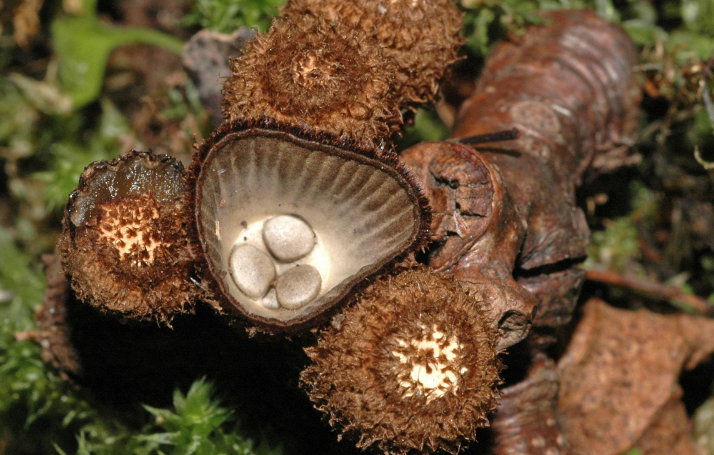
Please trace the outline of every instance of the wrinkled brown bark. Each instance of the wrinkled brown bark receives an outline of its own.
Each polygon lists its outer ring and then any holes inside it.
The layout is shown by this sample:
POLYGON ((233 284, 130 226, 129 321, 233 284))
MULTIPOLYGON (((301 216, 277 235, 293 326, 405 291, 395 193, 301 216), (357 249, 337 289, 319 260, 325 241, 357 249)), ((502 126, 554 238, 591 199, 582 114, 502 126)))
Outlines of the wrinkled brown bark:
POLYGON ((559 378, 552 361, 542 353, 557 340, 559 331, 570 321, 585 273, 576 266, 585 258, 590 233, 583 213, 575 204, 575 190, 587 172, 596 172, 599 165, 610 168, 623 161, 623 156, 637 133, 639 92, 632 75, 637 53, 627 34, 586 11, 563 11, 544 14, 547 25, 531 27, 519 42, 501 44, 489 59, 474 94, 461 108, 453 135, 456 140, 515 127, 521 133, 518 139, 475 149, 453 142, 419 144, 404 152, 401 159, 419 175, 434 211, 429 265, 452 274, 467 288, 485 298, 500 328, 502 350, 528 337, 528 349, 536 356, 524 381, 503 389, 504 395, 493 424, 497 444, 495 454, 571 454, 568 442, 559 425, 556 406, 559 378))
POLYGON ((535 312, 535 302, 532 296, 513 279, 512 273, 526 227, 518 213, 498 171, 469 147, 453 142, 419 144, 404 152, 401 159, 414 170, 424 185, 434 214, 431 227, 431 240, 440 246, 432 251, 429 265, 437 270, 451 272, 467 291, 478 295, 487 302, 499 326, 499 349, 504 349, 525 337, 535 312))
POLYGON ((464 284, 485 295, 501 328, 501 349, 524 339, 532 323, 536 330, 529 343, 540 351, 556 340, 555 331, 569 322, 585 273, 574 266, 585 258, 589 232, 583 213, 575 204, 575 189, 595 159, 606 155, 611 163, 633 142, 637 129, 639 92, 632 75, 637 53, 627 34, 588 11, 562 11, 543 14, 547 25, 532 27, 519 42, 501 44, 489 59, 473 96, 462 105, 452 137, 459 139, 514 127, 522 134, 518 140, 498 143, 477 150, 455 143, 422 143, 404 152, 402 158, 421 178, 435 213, 431 236, 436 245, 431 253, 430 266, 453 273, 464 284))

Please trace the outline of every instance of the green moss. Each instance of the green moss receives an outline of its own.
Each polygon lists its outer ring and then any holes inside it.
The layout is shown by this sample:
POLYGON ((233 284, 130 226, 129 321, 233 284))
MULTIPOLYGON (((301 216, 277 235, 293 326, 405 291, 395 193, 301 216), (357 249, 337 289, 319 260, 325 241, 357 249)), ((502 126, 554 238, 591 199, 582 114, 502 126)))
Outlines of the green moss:
POLYGON ((34 307, 41 303, 45 285, 43 274, 29 256, 18 248, 7 230, 0 227, 0 309, 0 435, 8 445, 3 453, 15 453, 22 448, 23 453, 76 453, 81 455, 146 454, 201 454, 279 455, 282 451, 279 446, 272 448, 241 436, 238 418, 216 398, 212 386, 203 379, 197 380, 185 395, 179 391, 174 393, 173 408, 165 409, 147 407, 127 411, 121 414, 92 405, 81 393, 71 387, 40 359, 41 347, 30 341, 18 341, 17 334, 37 328, 34 319, 34 307))
POLYGON ((266 31, 270 26, 272 18, 277 15, 279 8, 286 0, 195 0, 191 12, 183 18, 183 24, 188 27, 198 26, 202 28, 208 28, 221 33, 230 33, 242 27, 256 28, 262 32, 266 31))
MULTIPOLYGON (((84 0, 85 15, 64 15, 60 0, 45 0, 42 32, 35 38, 42 51, 21 49, 0 41, 0 161, 2 166, 0 202, 9 206, 13 220, 2 219, 6 228, 0 228, 0 446, 6 442, 5 453, 57 453, 104 454, 265 453, 270 451, 241 436, 238 416, 221 404, 206 381, 199 380, 186 394, 178 392, 172 408, 137 408, 119 416, 106 411, 72 388, 40 360, 40 347, 30 341, 18 341, 14 334, 35 328, 32 309, 41 303, 45 280, 37 257, 50 250, 55 241, 58 214, 83 168, 93 160, 117 157, 122 139, 135 134, 117 108, 105 100, 97 108, 78 109, 97 100, 101 93, 107 54, 116 46, 131 41, 151 41, 180 52, 181 43, 156 32, 112 27, 98 20, 94 1, 84 0), (58 62, 59 77, 44 73, 47 61, 58 62), (92 118, 101 112, 98 123, 92 118)), ((665 53, 645 51, 640 73, 658 83, 644 106, 643 123, 646 134, 638 144, 647 165, 632 173, 639 183, 631 186, 630 213, 608 223, 606 229, 594 233, 589 266, 606 266, 615 270, 639 273, 646 260, 640 259, 639 238, 643 226, 648 229, 667 220, 668 202, 684 197, 676 185, 689 175, 682 171, 673 179, 646 166, 677 168, 676 160, 685 159, 697 169, 692 150, 699 144, 703 157, 711 161, 711 122, 702 107, 701 86, 714 87, 701 72, 685 73, 701 60, 711 58, 714 33, 711 0, 692 0, 651 2, 595 0, 458 0, 467 13, 464 32, 471 56, 486 57, 496 42, 509 34, 521 34, 529 24, 538 23, 538 9, 590 7, 607 19, 620 23, 641 47, 660 45, 665 53), (661 164, 651 165, 656 153, 661 164), (662 188, 674 189, 667 195, 662 188)), ((195 0, 183 24, 228 32, 244 26, 267 29, 282 0, 195 0)), ((448 133, 433 113, 421 112, 407 133, 402 144, 441 139, 448 133)), ((160 114, 171 120, 179 120, 189 112, 198 110, 196 94, 189 86, 185 103, 176 90, 170 94, 169 106, 160 114)), ((714 289, 714 256, 709 252, 693 261, 702 272, 692 272, 689 282, 698 282, 696 289, 714 289)), ((709 420, 698 434, 711 434, 709 420)))
POLYGON ((116 157, 119 153, 122 140, 134 136, 126 120, 113 104, 107 100, 103 100, 101 104, 102 108, 102 115, 97 129, 89 136, 89 140, 84 143, 77 137, 58 138, 50 147, 50 169, 34 174, 35 177, 44 183, 43 193, 46 205, 51 209, 63 208, 68 196, 77 184, 79 177, 86 166, 93 161, 104 160, 109 160, 116 157))
POLYGON ((95 0, 85 1, 82 15, 56 18, 51 27, 55 54, 59 62, 59 80, 62 91, 70 96, 74 108, 80 108, 93 101, 99 96, 104 80, 104 73, 109 54, 116 48, 122 45, 134 43, 142 43, 154 45, 180 54, 183 49, 183 43, 175 38, 155 30, 136 28, 123 28, 111 26, 100 21, 95 9, 95 0))

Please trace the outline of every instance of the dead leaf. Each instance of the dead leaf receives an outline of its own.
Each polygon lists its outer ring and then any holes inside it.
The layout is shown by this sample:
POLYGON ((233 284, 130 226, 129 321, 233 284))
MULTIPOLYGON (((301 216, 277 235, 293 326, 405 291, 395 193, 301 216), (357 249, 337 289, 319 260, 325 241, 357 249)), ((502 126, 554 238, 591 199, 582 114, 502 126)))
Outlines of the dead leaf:
POLYGON ((558 405, 560 425, 576 453, 599 455, 616 455, 637 447, 645 454, 698 454, 690 435, 690 424, 680 399, 682 392, 677 381, 683 368, 691 369, 714 352, 714 321, 681 314, 668 316, 656 314, 647 310, 629 311, 616 309, 597 299, 590 299, 584 307, 584 315, 568 348, 558 366, 561 377, 561 387, 558 405))

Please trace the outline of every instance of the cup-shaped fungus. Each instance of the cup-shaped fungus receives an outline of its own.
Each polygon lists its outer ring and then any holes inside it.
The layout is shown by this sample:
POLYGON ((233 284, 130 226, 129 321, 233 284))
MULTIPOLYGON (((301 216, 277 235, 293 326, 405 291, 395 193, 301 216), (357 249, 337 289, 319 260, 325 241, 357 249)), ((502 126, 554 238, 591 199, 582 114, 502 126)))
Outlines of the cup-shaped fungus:
POLYGON ((192 220, 202 257, 201 270, 222 309, 229 315, 245 319, 255 328, 272 333, 300 330, 323 321, 353 294, 356 287, 423 244, 430 217, 425 201, 413 178, 391 153, 361 147, 323 133, 317 142, 315 134, 269 121, 227 123, 200 149, 190 169, 194 202, 192 220))
POLYGON ((487 416, 497 405, 500 364, 495 346, 495 326, 477 300, 468 294, 452 279, 421 266, 379 280, 360 294, 358 302, 333 321, 333 326, 322 333, 317 345, 306 350, 313 363, 301 374, 301 382, 316 407, 329 415, 330 422, 346 435, 358 440, 357 445, 362 448, 375 447, 389 454, 403 454, 413 450, 428 454, 441 449, 456 454, 463 444, 474 439, 476 429, 488 425, 487 416))
POLYGON ((175 314, 191 311, 196 295, 196 287, 190 282, 194 267, 185 224, 185 177, 182 165, 171 157, 143 152, 133 152, 109 162, 103 161, 93 163, 85 169, 76 188, 69 197, 63 222, 63 231, 58 244, 64 270, 71 278, 71 284, 80 299, 102 310, 138 320, 153 320, 167 324, 175 314))
POLYGON ((273 333, 299 330, 322 322, 352 294, 356 287, 423 244, 430 217, 427 204, 411 175, 387 145, 401 123, 398 96, 393 90, 395 68, 392 59, 385 57, 376 43, 351 28, 318 20, 292 18, 275 21, 270 31, 253 39, 243 56, 231 62, 233 74, 224 85, 224 112, 229 121, 202 146, 190 169, 194 210, 192 222, 203 258, 201 272, 213 288, 216 299, 225 313, 247 319, 253 328, 273 333))

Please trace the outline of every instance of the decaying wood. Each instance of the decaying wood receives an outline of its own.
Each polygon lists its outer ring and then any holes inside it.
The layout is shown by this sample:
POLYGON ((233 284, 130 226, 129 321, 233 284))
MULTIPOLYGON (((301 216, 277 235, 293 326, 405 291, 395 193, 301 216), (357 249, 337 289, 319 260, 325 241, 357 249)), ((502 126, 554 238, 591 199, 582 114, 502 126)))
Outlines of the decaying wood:
POLYGON ((429 265, 436 270, 450 272, 469 291, 484 299, 499 325, 500 335, 499 349, 503 349, 523 339, 527 333, 535 312, 535 301, 527 291, 515 282, 512 275, 520 245, 526 227, 519 215, 498 171, 469 147, 453 142, 419 144, 404 152, 400 158, 415 171, 425 187, 434 214, 431 229, 431 240, 440 246, 432 251, 429 265))
POLYGON ((585 258, 590 233, 581 210, 575 204, 575 190, 596 156, 620 154, 634 140, 637 130, 639 93, 632 73, 637 56, 635 47, 625 32, 588 11, 563 11, 544 14, 546 25, 531 27, 519 42, 499 45, 489 59, 473 96, 462 105, 452 137, 457 139, 515 127, 522 134, 519 139, 474 149, 452 143, 422 143, 402 153, 402 159, 420 175, 434 209, 432 233, 437 246, 431 253, 430 266, 450 272, 475 288, 483 288, 484 276, 499 284, 502 294, 496 297, 487 292, 504 338, 502 348, 524 339, 532 323, 536 330, 529 342, 539 351, 555 341, 554 331, 568 323, 585 273, 574 266, 585 258))
POLYGON ((640 293, 645 294, 654 298, 669 301, 679 301, 689 306, 701 314, 708 315, 712 314, 712 307, 705 299, 693 294, 688 294, 681 288, 646 279, 616 273, 612 271, 591 269, 587 271, 586 276, 588 280, 596 281, 622 287, 628 288, 640 293))

